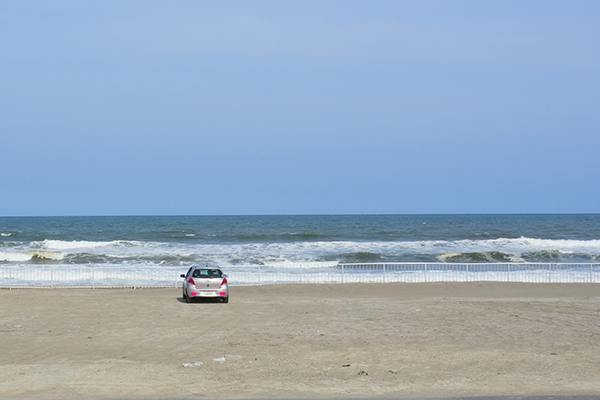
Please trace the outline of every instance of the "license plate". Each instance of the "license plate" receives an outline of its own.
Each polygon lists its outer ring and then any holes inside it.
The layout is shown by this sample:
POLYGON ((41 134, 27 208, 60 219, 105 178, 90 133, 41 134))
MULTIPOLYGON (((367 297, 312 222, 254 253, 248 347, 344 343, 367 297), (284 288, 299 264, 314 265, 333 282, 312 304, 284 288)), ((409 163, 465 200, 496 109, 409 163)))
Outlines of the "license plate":
POLYGON ((215 291, 203 291, 198 294, 201 296, 216 296, 219 294, 215 291))

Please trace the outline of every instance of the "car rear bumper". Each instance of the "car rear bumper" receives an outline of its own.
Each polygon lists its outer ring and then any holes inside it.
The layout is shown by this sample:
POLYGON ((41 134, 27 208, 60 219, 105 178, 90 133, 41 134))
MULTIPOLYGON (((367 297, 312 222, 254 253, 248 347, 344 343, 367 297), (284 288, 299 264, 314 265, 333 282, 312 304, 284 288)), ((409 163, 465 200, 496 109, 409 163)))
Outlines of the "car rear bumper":
POLYGON ((200 290, 195 287, 191 285, 188 285, 186 292, 190 298, 213 298, 217 297, 224 298, 229 296, 229 287, 223 287, 216 289, 204 289, 200 290))
POLYGON ((189 294, 190 297, 227 297, 228 293, 225 291, 215 291, 204 290, 200 291, 190 291, 189 294))

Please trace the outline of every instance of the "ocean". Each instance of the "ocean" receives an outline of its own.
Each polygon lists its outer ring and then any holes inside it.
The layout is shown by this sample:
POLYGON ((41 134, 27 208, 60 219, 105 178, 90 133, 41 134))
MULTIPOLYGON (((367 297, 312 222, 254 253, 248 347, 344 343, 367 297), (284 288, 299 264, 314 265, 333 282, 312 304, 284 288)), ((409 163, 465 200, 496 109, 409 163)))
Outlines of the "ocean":
POLYGON ((15 270, 101 267, 105 269, 134 270, 176 267, 184 270, 192 265, 201 264, 218 265, 225 269, 264 267, 288 269, 292 266, 309 264, 329 268, 345 263, 600 263, 600 214, 564 214, 534 215, 312 215, 290 216, 158 216, 74 217, 0 217, 0 268, 15 270))
POLYGON ((45 265, 78 264, 113 265, 184 266, 196 264, 237 265, 266 265, 315 262, 562 262, 600 262, 600 214, 584 215, 331 215, 299 216, 239 216, 59 217, 0 217, 0 263, 45 265))

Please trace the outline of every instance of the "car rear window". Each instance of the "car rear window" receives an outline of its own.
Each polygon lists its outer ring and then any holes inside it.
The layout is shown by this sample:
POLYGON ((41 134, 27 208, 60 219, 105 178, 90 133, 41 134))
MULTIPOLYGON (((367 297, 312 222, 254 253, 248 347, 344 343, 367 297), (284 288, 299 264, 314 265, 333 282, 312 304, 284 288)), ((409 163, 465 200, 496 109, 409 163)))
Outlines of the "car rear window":
POLYGON ((192 276, 195 278, 218 278, 222 277, 222 273, 220 270, 216 269, 195 269, 192 276))

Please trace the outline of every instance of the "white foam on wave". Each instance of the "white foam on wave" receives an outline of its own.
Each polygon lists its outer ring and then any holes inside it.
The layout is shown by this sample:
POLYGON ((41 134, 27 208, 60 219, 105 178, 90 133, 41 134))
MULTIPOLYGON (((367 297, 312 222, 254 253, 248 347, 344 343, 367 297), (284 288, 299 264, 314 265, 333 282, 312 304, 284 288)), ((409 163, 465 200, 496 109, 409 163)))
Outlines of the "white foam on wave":
POLYGON ((426 252, 445 250, 446 253, 457 252, 455 253, 476 252, 503 251, 527 252, 545 250, 554 250, 566 252, 571 252, 578 251, 588 253, 600 253, 600 240, 573 240, 539 239, 523 237, 519 238, 504 238, 485 240, 434 241, 412 242, 408 242, 404 245, 400 244, 400 247, 405 247, 409 250, 419 250, 426 252))
POLYGON ((469 247, 475 251, 499 251, 519 255, 524 253, 547 252, 554 252, 566 255, 578 253, 593 256, 600 255, 600 240, 572 240, 550 239, 539 239, 522 237, 514 239, 495 239, 472 244, 465 247, 469 247))
POLYGON ((336 262, 313 262, 293 263, 285 261, 283 262, 277 262, 269 263, 268 266, 271 267, 284 270, 289 269, 299 269, 297 268, 310 269, 332 268, 339 265, 339 262, 335 261, 336 262))
POLYGON ((47 249, 68 250, 85 249, 89 249, 105 247, 124 247, 135 242, 124 241, 120 240, 108 241, 71 241, 53 240, 47 239, 39 243, 41 247, 47 249))
POLYGON ((30 261, 32 256, 32 253, 11 252, 0 252, 0 261, 9 262, 23 262, 30 261))
POLYGON ((546 250, 557 250, 566 252, 581 251, 600 251, 600 240, 584 240, 562 239, 539 239, 522 237, 517 239, 496 239, 496 241, 507 240, 519 246, 523 246, 525 248, 530 248, 546 250))
POLYGON ((59 252, 32 251, 31 251, 26 252, 0 252, 0 261, 11 262, 25 262, 35 260, 50 260, 59 261, 64 259, 64 254, 59 252))
POLYGON ((39 251, 35 251, 32 255, 32 259, 43 260, 54 260, 59 261, 63 259, 64 257, 64 253, 56 252, 39 251))

